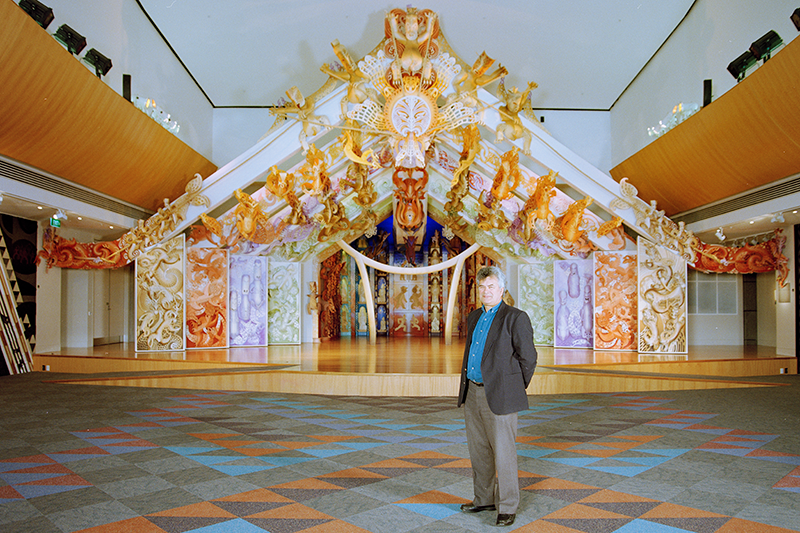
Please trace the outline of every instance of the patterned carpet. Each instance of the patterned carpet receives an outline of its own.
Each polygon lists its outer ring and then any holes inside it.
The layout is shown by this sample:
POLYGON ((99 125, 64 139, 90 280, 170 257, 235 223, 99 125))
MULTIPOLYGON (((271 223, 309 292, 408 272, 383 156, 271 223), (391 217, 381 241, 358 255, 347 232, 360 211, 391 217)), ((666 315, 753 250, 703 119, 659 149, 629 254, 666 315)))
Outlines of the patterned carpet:
MULTIPOLYGON (((455 408, 455 398, 374 398, 122 388, 41 383, 68 375, 34 373, 0 378, 0 532, 182 532, 260 532, 284 533, 445 531, 468 532, 494 530, 495 513, 463 514, 458 507, 472 496, 462 409, 455 408)), ((774 388, 623 394, 531 397, 531 410, 521 413, 518 448, 522 500, 516 523, 506 530, 552 533, 778 532, 800 530, 800 381, 797 376, 778 376, 774 388)))

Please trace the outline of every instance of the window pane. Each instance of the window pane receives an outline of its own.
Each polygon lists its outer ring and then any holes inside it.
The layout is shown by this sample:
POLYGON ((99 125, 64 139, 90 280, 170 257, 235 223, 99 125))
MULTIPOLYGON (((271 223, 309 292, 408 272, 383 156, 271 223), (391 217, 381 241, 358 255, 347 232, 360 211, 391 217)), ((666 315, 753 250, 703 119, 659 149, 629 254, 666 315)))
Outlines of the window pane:
POLYGON ((737 293, 737 285, 729 283, 721 283, 717 285, 718 291, 718 313, 723 314, 737 314, 738 310, 737 293))
POLYGON ((697 288, 697 304, 698 308, 697 312, 701 314, 716 314, 717 310, 717 296, 716 292, 717 285, 709 283, 698 283, 697 288))
POLYGON ((697 284, 693 282, 689 282, 687 288, 688 296, 688 300, 687 313, 692 314, 697 314, 697 305, 696 290, 697 284))
POLYGON ((697 281, 699 282, 712 283, 716 283, 717 279, 717 274, 711 273, 707 273, 697 272, 697 281))

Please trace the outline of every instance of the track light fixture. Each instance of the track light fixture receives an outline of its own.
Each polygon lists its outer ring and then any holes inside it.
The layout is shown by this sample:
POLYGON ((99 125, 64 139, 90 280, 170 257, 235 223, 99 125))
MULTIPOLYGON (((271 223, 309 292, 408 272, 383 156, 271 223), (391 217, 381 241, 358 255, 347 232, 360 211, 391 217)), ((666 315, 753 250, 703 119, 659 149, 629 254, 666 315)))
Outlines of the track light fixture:
POLYGON ((785 221, 783 213, 776 213, 772 215, 771 220, 772 223, 784 223, 785 221))
POLYGON ((721 227, 719 227, 715 234, 718 239, 722 242, 723 241, 725 241, 726 237, 723 232, 723 228, 721 227))

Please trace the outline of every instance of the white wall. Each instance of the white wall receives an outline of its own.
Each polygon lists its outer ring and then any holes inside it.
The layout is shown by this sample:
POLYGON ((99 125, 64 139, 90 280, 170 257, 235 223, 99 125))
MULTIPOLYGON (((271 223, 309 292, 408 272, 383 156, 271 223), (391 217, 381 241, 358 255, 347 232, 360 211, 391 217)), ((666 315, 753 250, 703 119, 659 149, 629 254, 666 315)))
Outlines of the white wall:
POLYGON ((647 128, 655 126, 679 103, 703 105, 703 80, 712 79, 714 99, 719 97, 737 82, 727 70, 728 64, 749 49, 750 44, 771 30, 775 30, 787 44, 798 34, 789 17, 798 6, 797 0, 772 0, 757 2, 749 0, 697 0, 683 22, 628 88, 611 110, 612 168, 648 144, 647 128))
POLYGON ((274 123, 275 117, 269 113, 269 109, 235 108, 214 109, 213 118, 213 160, 219 167, 223 166, 257 143, 274 123))
POLYGON ((777 331, 776 338, 776 354, 782 355, 796 356, 795 308, 796 296, 796 289, 794 281, 795 275, 795 267, 793 258, 795 258, 795 245, 792 230, 787 231, 787 242, 783 254, 788 258, 790 258, 789 263, 790 272, 787 280, 791 285, 791 301, 788 303, 776 303, 776 318, 775 323, 777 331))
POLYGON ((212 160, 212 108, 210 103, 157 32, 134 0, 50 0, 45 3, 52 8, 55 18, 46 31, 53 34, 62 24, 66 24, 85 37, 88 43, 81 56, 92 47, 111 60, 113 67, 102 80, 118 93, 122 95, 122 74, 131 74, 132 95, 154 99, 160 108, 171 115, 181 126, 178 137, 207 159, 212 160))
MULTIPOLYGON (((45 353, 61 350, 61 334, 62 312, 61 298, 62 290, 62 277, 60 268, 47 268, 45 261, 41 261, 37 268, 36 279, 36 341, 34 353, 45 353)), ((37 240, 37 246, 42 249, 42 233, 44 229, 40 223, 37 240)))
POLYGON ((573 111, 551 110, 539 110, 535 112, 539 118, 545 117, 543 126, 554 138, 601 171, 608 173, 612 167, 611 158, 612 139, 610 126, 611 122, 611 114, 607 111, 573 111))
POLYGON ((776 290, 776 276, 774 272, 758 274, 756 277, 757 297, 757 316, 758 338, 758 346, 764 346, 775 347, 777 340, 777 331, 776 312, 777 308, 775 288, 776 290))
POLYGON ((706 345, 742 345, 744 341, 743 321, 742 276, 736 276, 737 288, 737 315, 714 315, 688 314, 688 347, 706 345))

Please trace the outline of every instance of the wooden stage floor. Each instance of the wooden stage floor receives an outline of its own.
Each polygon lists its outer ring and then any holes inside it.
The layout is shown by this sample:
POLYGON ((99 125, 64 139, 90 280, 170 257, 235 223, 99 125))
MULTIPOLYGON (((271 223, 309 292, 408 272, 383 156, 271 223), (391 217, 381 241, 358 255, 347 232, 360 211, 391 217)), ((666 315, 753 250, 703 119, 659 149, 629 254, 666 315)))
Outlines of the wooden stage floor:
MULTIPOLYGON (((132 344, 113 344, 36 354, 33 361, 35 370, 86 375, 56 380, 65 383, 151 387, 372 396, 456 396, 465 340, 461 339, 448 346, 440 338, 380 338, 372 345, 366 338, 344 338, 340 340, 299 345, 218 349, 194 349, 176 352, 135 352, 132 344)), ((690 348, 689 353, 667 355, 538 347, 539 361, 536 374, 528 390, 530 394, 618 392, 769 386, 753 377, 797 373, 797 358, 776 355, 774 348, 753 346, 698 346, 690 348)))

